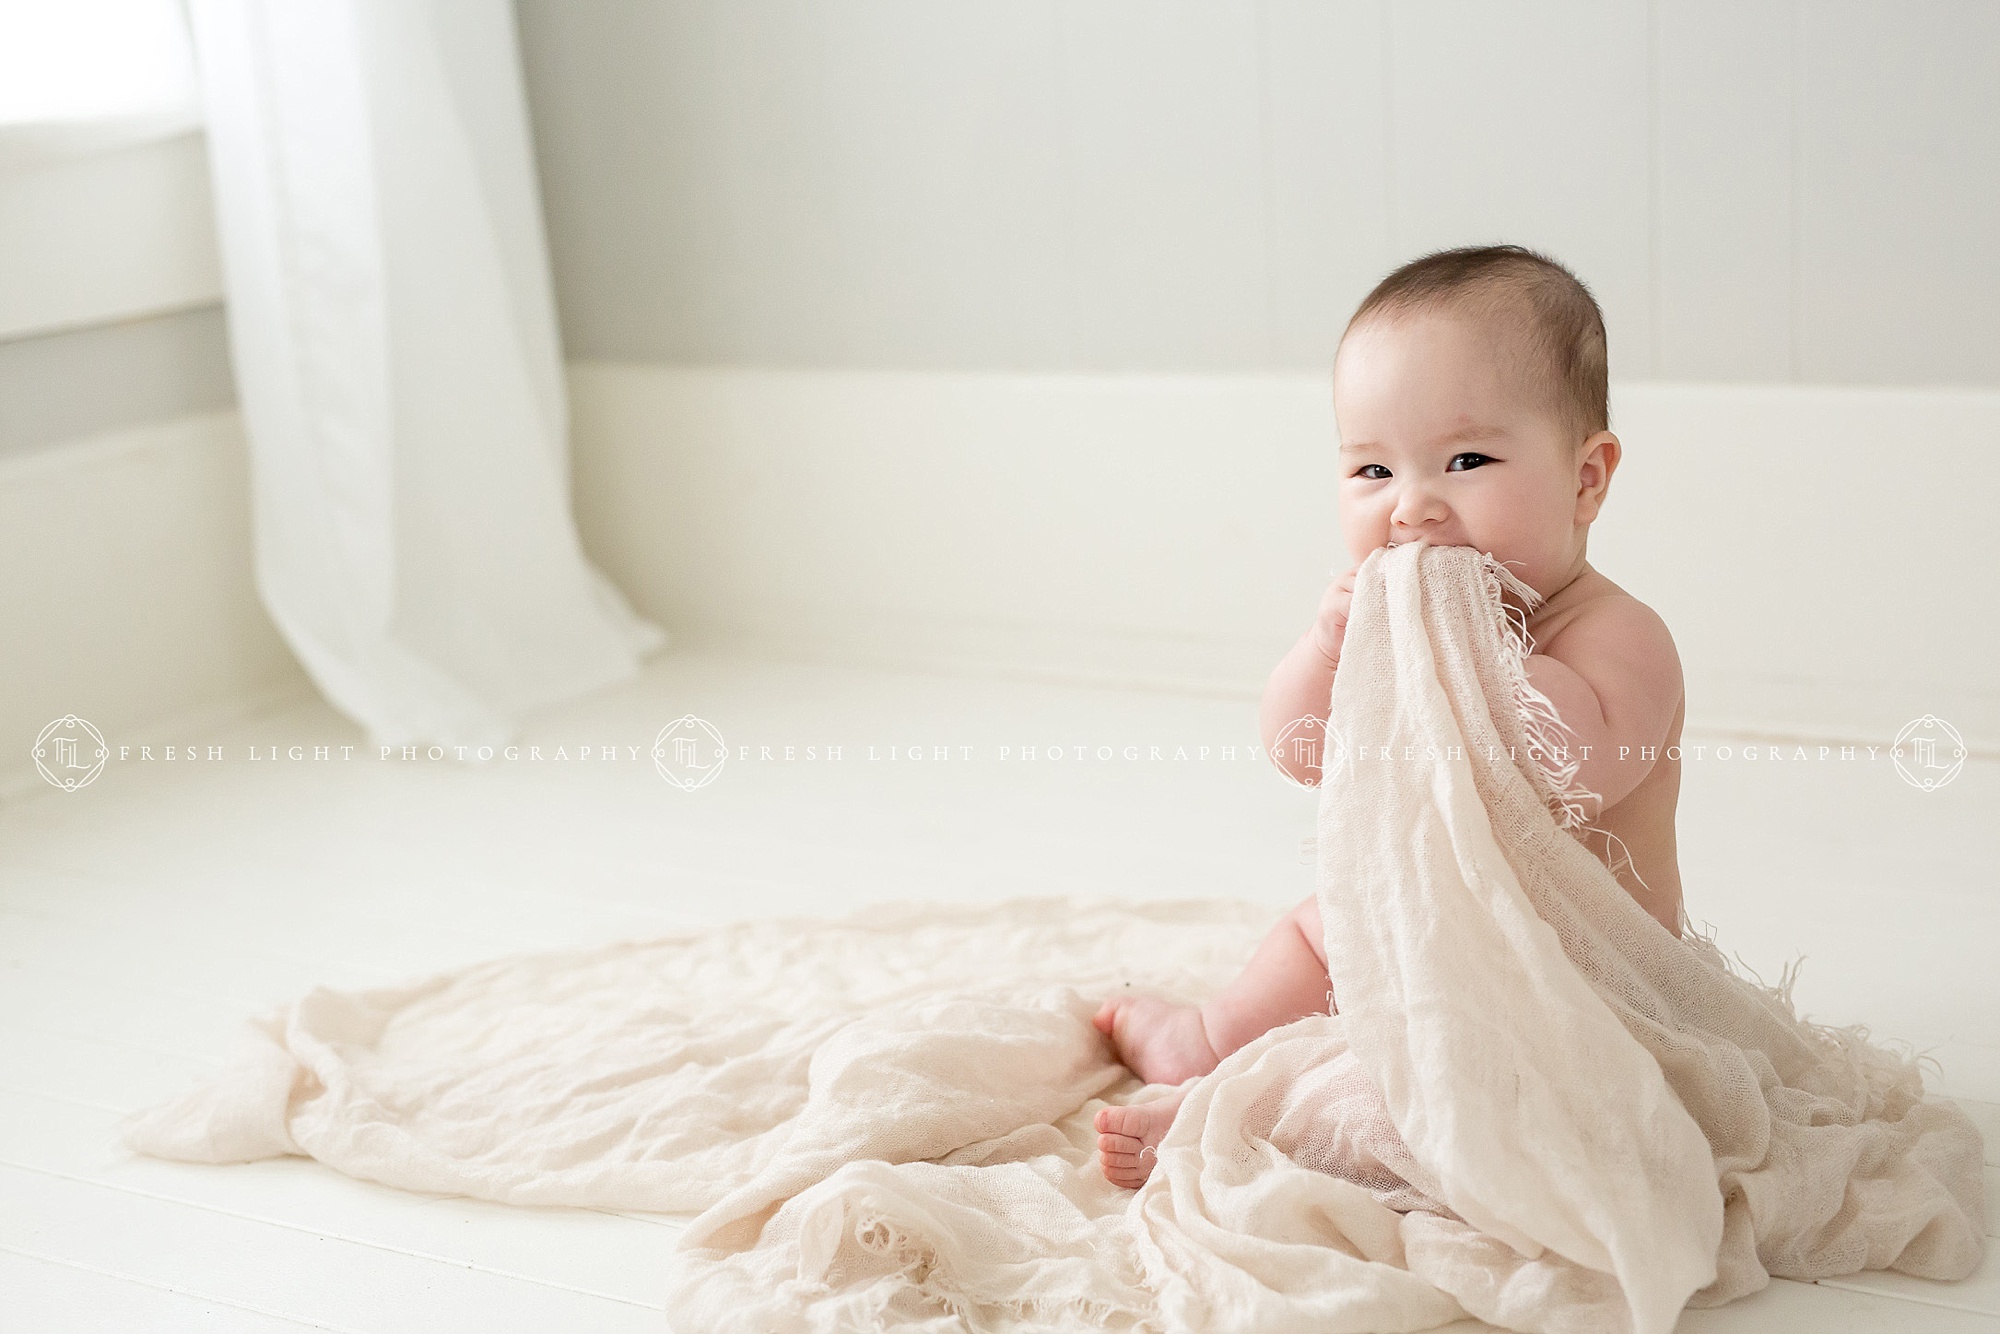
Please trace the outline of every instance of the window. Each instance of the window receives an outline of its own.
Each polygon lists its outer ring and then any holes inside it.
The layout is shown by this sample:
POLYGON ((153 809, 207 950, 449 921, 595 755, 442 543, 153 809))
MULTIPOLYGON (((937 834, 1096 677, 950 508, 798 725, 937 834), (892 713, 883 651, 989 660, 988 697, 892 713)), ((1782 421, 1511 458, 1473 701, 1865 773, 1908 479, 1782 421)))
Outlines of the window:
POLYGON ((176 135, 198 127, 200 119, 190 36, 181 0, 0 0, 0 164, 128 145, 176 135))
POLYGON ((0 0, 0 342, 213 305, 222 295, 191 37, 183 0, 0 0))

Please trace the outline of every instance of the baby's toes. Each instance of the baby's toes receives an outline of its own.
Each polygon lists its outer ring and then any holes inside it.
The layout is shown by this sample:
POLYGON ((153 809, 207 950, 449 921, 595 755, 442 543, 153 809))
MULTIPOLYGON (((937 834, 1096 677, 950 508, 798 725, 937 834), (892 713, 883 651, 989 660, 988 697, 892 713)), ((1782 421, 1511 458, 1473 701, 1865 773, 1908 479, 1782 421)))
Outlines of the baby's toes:
POLYGON ((1101 1164, 1102 1172, 1108 1181, 1117 1186, 1128 1189, 1137 1189, 1150 1176, 1152 1165, 1150 1159, 1143 1160, 1131 1155, 1123 1155, 1115 1158, 1106 1155, 1101 1164))
POLYGON ((1146 1119, 1138 1108, 1125 1106, 1108 1106, 1099 1111, 1095 1120, 1095 1127, 1103 1134, 1110 1134, 1138 1139, 1142 1137, 1146 1119))

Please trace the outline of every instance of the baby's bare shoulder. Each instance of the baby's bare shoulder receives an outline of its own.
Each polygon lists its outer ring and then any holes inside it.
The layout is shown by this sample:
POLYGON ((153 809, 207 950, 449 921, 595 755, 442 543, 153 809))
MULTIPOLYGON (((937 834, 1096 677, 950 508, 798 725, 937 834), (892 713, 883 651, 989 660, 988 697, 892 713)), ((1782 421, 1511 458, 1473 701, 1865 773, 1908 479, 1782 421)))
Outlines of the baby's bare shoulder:
POLYGON ((1608 721, 1619 718, 1647 727, 1656 715, 1670 716, 1679 704, 1684 688, 1682 668, 1674 640, 1663 618, 1650 607, 1606 580, 1604 589, 1575 607, 1540 650, 1569 666, 1593 688, 1608 721))

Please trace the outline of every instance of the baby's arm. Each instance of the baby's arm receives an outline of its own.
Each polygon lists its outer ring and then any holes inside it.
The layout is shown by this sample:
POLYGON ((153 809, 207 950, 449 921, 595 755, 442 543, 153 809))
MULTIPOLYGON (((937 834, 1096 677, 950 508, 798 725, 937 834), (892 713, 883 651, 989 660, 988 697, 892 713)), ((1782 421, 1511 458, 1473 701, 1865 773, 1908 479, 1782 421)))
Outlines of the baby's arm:
MULTIPOLYGON (((1281 769, 1301 784, 1318 785, 1320 770, 1306 762, 1308 757, 1278 741, 1282 731, 1293 723, 1308 717, 1325 723, 1330 709, 1330 691, 1344 637, 1358 565, 1337 578, 1327 587, 1315 620, 1270 675, 1260 711, 1260 728, 1266 749, 1281 769)), ((1310 739, 1324 745, 1325 734, 1323 730, 1310 739)))
MULTIPOLYGON (((1335 666, 1315 644, 1313 632, 1309 629, 1272 672, 1261 704, 1260 725, 1265 747, 1275 763, 1296 782, 1315 786, 1320 780, 1320 770, 1306 763, 1307 756, 1279 740, 1280 734, 1292 723, 1308 716, 1324 722, 1328 713, 1335 666)), ((1309 740, 1324 743, 1323 731, 1312 735, 1309 740)))
POLYGON ((1572 734, 1572 754, 1579 760, 1578 781, 1600 797, 1583 803, 1585 818, 1593 821, 1631 793, 1654 767, 1683 693, 1681 665, 1670 633, 1659 616, 1634 598, 1604 597, 1585 608, 1550 644, 1525 659, 1530 682, 1549 699, 1572 734))

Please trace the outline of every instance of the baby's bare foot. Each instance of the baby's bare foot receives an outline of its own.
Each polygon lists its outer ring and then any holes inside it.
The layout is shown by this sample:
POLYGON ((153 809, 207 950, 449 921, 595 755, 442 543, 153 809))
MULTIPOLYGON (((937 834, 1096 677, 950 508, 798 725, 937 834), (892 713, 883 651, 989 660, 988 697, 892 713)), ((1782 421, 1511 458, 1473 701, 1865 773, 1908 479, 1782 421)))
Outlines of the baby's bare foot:
POLYGON ((1096 1114, 1095 1125, 1099 1132, 1100 1160, 1103 1173, 1112 1184, 1134 1190, 1146 1181, 1157 1162, 1156 1148, 1170 1127, 1185 1096, 1185 1091, 1177 1091, 1163 1099, 1131 1106, 1105 1107, 1096 1114))
POLYGON ((1120 1060, 1146 1083, 1177 1084, 1212 1072, 1221 1060, 1209 1043, 1198 1007, 1149 997, 1130 997, 1107 1000, 1092 1021, 1112 1041, 1120 1060))

